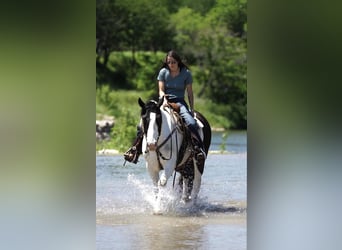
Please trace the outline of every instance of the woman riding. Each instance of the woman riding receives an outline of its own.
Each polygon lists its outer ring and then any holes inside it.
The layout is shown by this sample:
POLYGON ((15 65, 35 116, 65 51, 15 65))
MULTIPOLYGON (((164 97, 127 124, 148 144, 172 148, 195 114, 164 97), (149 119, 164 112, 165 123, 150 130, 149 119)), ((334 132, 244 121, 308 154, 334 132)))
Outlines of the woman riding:
MULTIPOLYGON (((159 99, 165 97, 169 103, 175 103, 180 109, 179 113, 188 128, 191 132, 192 141, 194 147, 196 160, 200 161, 201 165, 206 157, 206 156, 202 140, 198 132, 198 126, 196 121, 194 118, 194 97, 192 87, 192 75, 187 65, 183 63, 179 55, 175 51, 171 50, 167 54, 157 77, 159 90, 159 99), (185 89, 187 92, 190 108, 190 110, 184 98, 185 89)), ((125 160, 136 163, 141 152, 142 136, 142 131, 138 126, 138 131, 137 138, 132 146, 125 154, 125 160)))

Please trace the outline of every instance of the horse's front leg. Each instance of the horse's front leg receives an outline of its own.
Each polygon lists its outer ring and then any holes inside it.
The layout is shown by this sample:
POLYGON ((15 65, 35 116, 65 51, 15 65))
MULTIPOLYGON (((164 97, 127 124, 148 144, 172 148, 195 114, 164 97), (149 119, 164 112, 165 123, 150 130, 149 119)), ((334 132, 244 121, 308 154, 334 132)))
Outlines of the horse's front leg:
POLYGON ((185 203, 191 200, 190 192, 191 190, 190 191, 191 180, 187 177, 188 178, 183 177, 183 186, 182 184, 183 188, 182 191, 181 202, 185 203))
POLYGON ((161 176, 160 174, 158 185, 163 186, 165 186, 166 185, 168 180, 172 175, 174 171, 176 163, 175 160, 170 160, 168 161, 164 161, 163 168, 164 166, 164 171, 162 171, 161 176))
POLYGON ((159 194, 159 185, 158 187, 159 179, 159 166, 158 168, 154 166, 148 165, 147 164, 147 168, 150 176, 152 180, 154 186, 153 191, 154 195, 154 199, 152 203, 153 211, 154 214, 162 214, 161 198, 159 194))
POLYGON ((152 180, 153 184, 155 188, 154 189, 155 194, 157 195, 158 191, 159 173, 160 169, 158 160, 155 152, 149 152, 149 153, 145 155, 146 163, 146 167, 149 174, 152 180))
MULTIPOLYGON (((191 195, 192 199, 196 200, 199 192, 200 191, 201 181, 202 174, 201 173, 199 170, 199 168, 197 163, 194 159, 194 171, 192 187, 191 195)), ((203 170, 203 165, 202 168, 203 170)))
POLYGON ((152 166, 148 164, 146 164, 147 169, 150 176, 152 180, 154 186, 157 186, 158 185, 159 177, 159 169, 152 166))
POLYGON ((181 201, 183 202, 187 202, 191 200, 192 198, 191 193, 193 186, 194 174, 192 162, 188 162, 183 171, 182 170, 183 181, 183 185, 181 201))

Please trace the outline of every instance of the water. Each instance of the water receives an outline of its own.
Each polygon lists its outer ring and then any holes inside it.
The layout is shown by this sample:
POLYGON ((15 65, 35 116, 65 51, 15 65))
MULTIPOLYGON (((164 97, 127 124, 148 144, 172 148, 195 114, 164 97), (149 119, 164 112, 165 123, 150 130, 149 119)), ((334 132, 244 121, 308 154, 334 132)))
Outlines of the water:
MULTIPOLYGON (((172 177, 168 182, 167 186, 163 192, 162 215, 153 215, 153 209, 155 202, 152 183, 146 170, 144 158, 140 156, 140 161, 137 165, 129 163, 123 168, 123 156, 96 156, 96 176, 97 180, 96 187, 96 243, 97 249, 144 249, 148 250, 167 249, 226 249, 237 250, 246 249, 246 231, 247 165, 246 132, 235 132, 228 135, 225 146, 228 153, 222 154, 212 153, 208 155, 202 179, 202 184, 197 203, 183 205, 179 203, 178 196, 174 194, 172 187, 172 177)), ((211 150, 219 150, 222 142, 221 133, 213 133, 211 150)))

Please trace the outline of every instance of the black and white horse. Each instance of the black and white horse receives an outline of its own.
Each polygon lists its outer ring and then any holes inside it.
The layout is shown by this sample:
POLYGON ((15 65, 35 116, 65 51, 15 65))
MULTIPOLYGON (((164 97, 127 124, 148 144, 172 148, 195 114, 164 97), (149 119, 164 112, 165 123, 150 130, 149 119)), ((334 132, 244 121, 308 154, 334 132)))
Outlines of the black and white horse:
MULTIPOLYGON (((204 169, 204 164, 197 164, 197 161, 195 160, 189 133, 185 127, 181 117, 178 114, 169 104, 163 104, 163 98, 158 102, 151 100, 145 104, 139 97, 139 104, 141 108, 141 118, 140 122, 143 132, 142 152, 146 161, 146 167, 158 193, 159 187, 164 187, 171 176, 177 172, 180 173, 178 184, 180 186, 182 195, 181 202, 186 202, 191 200, 195 201, 199 192, 201 183, 201 179, 204 169)), ((203 139, 206 155, 208 152, 211 141, 211 129, 209 123, 199 112, 195 112, 195 118, 200 128, 199 133, 203 139)))

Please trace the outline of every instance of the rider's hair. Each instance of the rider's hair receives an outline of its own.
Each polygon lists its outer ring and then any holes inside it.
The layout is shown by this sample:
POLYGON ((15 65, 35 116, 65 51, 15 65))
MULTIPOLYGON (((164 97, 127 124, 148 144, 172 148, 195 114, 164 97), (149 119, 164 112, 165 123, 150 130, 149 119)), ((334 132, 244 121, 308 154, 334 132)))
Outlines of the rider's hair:
POLYGON ((181 58, 175 50, 170 50, 166 55, 162 65, 161 68, 161 69, 163 68, 167 68, 167 69, 169 68, 167 63, 168 59, 168 57, 170 57, 174 58, 177 62, 180 69, 184 68, 189 69, 189 66, 188 66, 183 62, 181 58))

